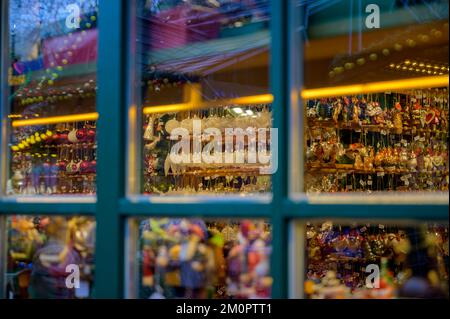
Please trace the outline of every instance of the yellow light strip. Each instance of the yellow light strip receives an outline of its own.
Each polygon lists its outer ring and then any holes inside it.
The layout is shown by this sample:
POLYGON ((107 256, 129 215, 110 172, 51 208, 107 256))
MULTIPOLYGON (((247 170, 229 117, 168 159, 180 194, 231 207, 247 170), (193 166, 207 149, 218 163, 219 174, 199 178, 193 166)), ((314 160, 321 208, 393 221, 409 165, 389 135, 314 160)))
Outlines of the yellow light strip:
POLYGON ((163 105, 144 107, 143 109, 143 113, 146 114, 164 113, 169 112, 187 111, 188 110, 196 109, 195 105, 191 103, 181 103, 179 104, 175 104, 163 105))
POLYGON ((441 87, 449 87, 449 78, 447 74, 442 76, 434 76, 388 81, 376 82, 343 86, 330 87, 314 89, 303 90, 301 95, 303 99, 307 99, 328 97, 346 95, 363 94, 397 90, 416 89, 421 89, 441 87))
POLYGON ((236 98, 231 100, 231 104, 245 105, 246 104, 259 104, 272 103, 274 99, 272 94, 264 94, 262 95, 251 96, 236 98))
MULTIPOLYGON (((363 94, 387 91, 430 88, 441 87, 449 87, 449 78, 447 74, 442 76, 433 76, 390 81, 374 82, 370 83, 312 89, 303 90, 301 95, 303 99, 319 98, 344 95, 363 94)), ((272 103, 274 99, 272 94, 264 94, 230 99, 210 101, 197 101, 184 103, 143 107, 143 114, 149 114, 184 111, 219 106, 228 104, 235 105, 244 105, 272 103)), ((12 127, 17 127, 54 124, 60 123, 84 121, 97 121, 99 116, 97 112, 90 113, 42 118, 19 120, 12 121, 12 127)))
POLYGON ((97 121, 99 116, 97 112, 92 113, 88 113, 72 115, 59 116, 33 119, 17 120, 12 122, 12 126, 15 127, 42 125, 54 124, 71 122, 88 121, 97 121))
POLYGON ((150 106, 144 108, 143 111, 144 114, 150 114, 172 112, 184 111, 198 109, 206 108, 224 105, 247 105, 256 104, 273 103, 273 94, 264 94, 262 95, 248 96, 231 99, 216 100, 210 101, 190 102, 177 104, 150 106))

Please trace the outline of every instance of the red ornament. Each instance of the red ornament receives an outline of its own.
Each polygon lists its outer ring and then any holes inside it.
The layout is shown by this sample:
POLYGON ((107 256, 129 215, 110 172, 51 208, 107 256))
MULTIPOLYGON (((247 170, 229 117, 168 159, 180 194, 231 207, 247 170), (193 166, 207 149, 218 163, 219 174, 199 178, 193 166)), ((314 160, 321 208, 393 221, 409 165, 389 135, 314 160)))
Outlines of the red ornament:
POLYGON ((62 144, 66 144, 68 141, 68 133, 64 132, 65 133, 61 133, 59 137, 59 143, 62 144))
POLYGON ((53 142, 57 144, 60 142, 60 133, 55 133, 53 136, 53 142))
POLYGON ((87 136, 87 130, 85 129, 80 129, 76 131, 76 137, 78 141, 82 142, 86 140, 87 136))
POLYGON ((91 163, 87 161, 83 161, 80 165, 80 172, 83 173, 88 173, 90 172, 91 164, 91 163))
POLYGON ((96 171, 96 167, 97 163, 96 160, 92 160, 90 163, 90 171, 91 173, 95 173, 96 171))
POLYGON ((66 171, 67 166, 67 162, 65 161, 61 161, 57 163, 57 166, 60 171, 66 171))
POLYGON ((92 128, 87 130, 87 139, 92 142, 95 141, 96 137, 96 130, 92 128))

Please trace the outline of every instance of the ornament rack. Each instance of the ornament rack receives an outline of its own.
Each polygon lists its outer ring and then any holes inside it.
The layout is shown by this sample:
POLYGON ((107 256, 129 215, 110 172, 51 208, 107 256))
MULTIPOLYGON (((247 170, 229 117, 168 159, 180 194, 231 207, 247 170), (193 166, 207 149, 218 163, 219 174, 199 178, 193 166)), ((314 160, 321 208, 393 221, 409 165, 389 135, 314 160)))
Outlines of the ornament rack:
POLYGON ((447 87, 442 88, 366 94, 348 95, 306 100, 306 129, 305 133, 306 163, 306 191, 310 193, 335 192, 413 191, 448 191, 449 164, 448 159, 448 116, 449 112, 447 87))

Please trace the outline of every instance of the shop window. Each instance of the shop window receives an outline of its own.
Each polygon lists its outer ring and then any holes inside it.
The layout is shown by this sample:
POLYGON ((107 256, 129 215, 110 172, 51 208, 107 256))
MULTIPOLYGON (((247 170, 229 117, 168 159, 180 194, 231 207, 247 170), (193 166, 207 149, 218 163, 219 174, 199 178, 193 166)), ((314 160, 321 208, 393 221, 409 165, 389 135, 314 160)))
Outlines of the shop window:
POLYGON ((297 185, 297 190, 301 189, 308 194, 355 192, 367 194, 385 192, 448 192, 449 177, 448 144, 448 73, 448 1, 433 1, 429 6, 421 1, 407 6, 392 6, 387 2, 380 2, 375 10, 365 2, 337 1, 318 5, 308 2, 298 8, 300 12, 297 23, 303 49, 302 71, 302 88, 299 109, 303 109, 303 140, 297 141, 303 148, 302 160, 296 159, 304 168, 304 185, 297 185), (379 27, 372 27, 375 18, 380 22, 379 27), (442 12, 436 16, 435 10, 442 12))
POLYGON ((129 221, 131 231, 128 246, 128 278, 127 289, 129 298, 160 299, 188 298, 229 299, 270 298, 271 294, 272 278, 270 274, 271 235, 271 226, 262 220, 237 220, 165 218, 151 218, 129 221))
POLYGON ((5 187, 7 195, 19 196, 28 195, 93 195, 96 190, 96 122, 98 116, 96 109, 96 70, 98 33, 97 26, 98 0, 82 1, 34 1, 10 0, 8 4, 9 8, 9 77, 8 143, 9 141, 8 175, 5 187))
POLYGON ((333 221, 307 223, 304 232, 306 247, 305 251, 300 247, 305 256, 304 293, 305 298, 334 299, 373 299, 410 298, 448 298, 449 249, 448 234, 448 224, 433 223, 412 225, 387 223, 341 223, 333 221))
POLYGON ((95 221, 91 218, 78 216, 72 217, 24 216, 7 216, 6 231, 7 235, 6 282, 6 298, 13 299, 84 299, 92 297, 94 277, 95 233, 95 221))
POLYGON ((136 70, 132 105, 138 105, 136 114, 142 114, 139 118, 132 117, 130 127, 139 127, 143 129, 133 133, 138 143, 130 142, 132 148, 140 144, 139 152, 130 149, 129 168, 131 187, 131 192, 157 196, 176 195, 192 195, 237 194, 244 195, 265 194, 271 192, 272 154, 271 150, 272 102, 269 86, 270 33, 269 28, 270 17, 269 1, 197 1, 193 3, 179 0, 153 2, 138 0, 136 8, 137 41, 133 46, 136 70))

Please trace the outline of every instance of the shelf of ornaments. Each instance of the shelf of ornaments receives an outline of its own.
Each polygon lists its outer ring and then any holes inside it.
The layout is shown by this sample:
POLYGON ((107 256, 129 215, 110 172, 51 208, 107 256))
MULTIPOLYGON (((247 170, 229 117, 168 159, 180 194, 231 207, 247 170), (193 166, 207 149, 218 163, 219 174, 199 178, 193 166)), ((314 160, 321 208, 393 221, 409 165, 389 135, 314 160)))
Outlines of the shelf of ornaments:
POLYGON ((69 178, 78 179, 92 180, 92 181, 96 179, 96 173, 73 173, 59 172, 57 177, 65 179, 69 178))
POLYGON ((376 256, 376 255, 369 258, 367 257, 357 257, 347 256, 342 254, 340 255, 335 253, 330 255, 329 255, 319 261, 312 259, 309 260, 309 265, 313 266, 318 265, 334 263, 361 263, 372 262, 376 260, 378 260, 382 258, 382 256, 376 256))
POLYGON ((395 175, 414 174, 433 175, 431 174, 440 175, 449 175, 449 168, 437 170, 420 170, 404 168, 392 167, 378 167, 370 169, 356 169, 353 164, 334 164, 312 163, 310 162, 306 164, 306 169, 310 172, 319 172, 325 174, 338 174, 342 173, 351 174, 364 174, 368 175, 379 174, 391 174, 395 175))
POLYGON ((24 146, 23 144, 24 138, 22 142, 16 145, 11 145, 11 149, 14 154, 29 154, 35 157, 42 157, 46 158, 48 156, 45 154, 50 154, 50 157, 54 157, 58 155, 53 152, 61 152, 66 149, 68 149, 72 152, 87 150, 95 152, 97 148, 97 142, 78 142, 59 144, 47 144, 45 140, 42 142, 36 142, 32 143, 28 142, 29 146, 24 146))
MULTIPOLYGON (((84 148, 95 149, 97 148, 97 143, 95 142, 75 142, 77 143, 57 144, 46 144, 38 145, 36 146, 40 146, 41 149, 52 149, 71 148, 79 148, 80 146, 84 148)), ((29 153, 29 149, 25 148, 18 151, 16 152, 19 153, 29 153)))
MULTIPOLYGON (((203 143, 209 142, 216 141, 215 137, 212 135, 203 134, 198 136, 195 136, 191 134, 189 136, 189 140, 192 141, 195 139, 198 139, 203 143)), ((171 136, 165 136, 166 139, 174 142, 178 142, 184 139, 184 138, 187 139, 187 136, 184 137, 180 136, 172 138, 171 136)), ((266 129, 266 144, 269 148, 270 144, 270 131, 268 127, 264 129, 266 129)), ((225 145, 226 141, 226 134, 224 130, 221 130, 221 135, 222 133, 221 139, 222 145, 225 145)), ((248 144, 248 140, 247 138, 243 138, 243 144, 241 145, 247 146, 248 144)), ((255 131, 255 139, 258 135, 258 129, 255 128, 254 133, 255 131)), ((236 135, 232 135, 234 143, 237 139, 236 135)), ((243 129, 245 133, 245 131, 247 129, 243 129)))
MULTIPOLYGON (((178 173, 170 172, 166 175, 175 177, 182 176, 196 176, 209 177, 214 178, 218 177, 235 176, 246 176, 250 177, 257 176, 268 176, 272 175, 263 171, 269 171, 268 167, 260 166, 254 166, 250 167, 236 167, 220 169, 206 168, 192 168, 192 167, 187 170, 178 173)), ((152 173, 145 172, 144 175, 149 177, 154 176, 158 176, 152 173)), ((246 166, 249 164, 244 164, 242 165, 246 166)))
POLYGON ((337 122, 331 119, 316 119, 308 118, 308 129, 331 128, 335 128, 341 130, 348 130, 358 132, 377 132, 383 134, 406 135, 426 134, 429 135, 432 133, 436 135, 442 134, 444 138, 448 136, 448 128, 438 128, 434 129, 426 128, 419 128, 416 126, 412 125, 409 127, 402 127, 402 129, 384 125, 380 124, 364 124, 351 122, 347 123, 343 123, 337 122))

